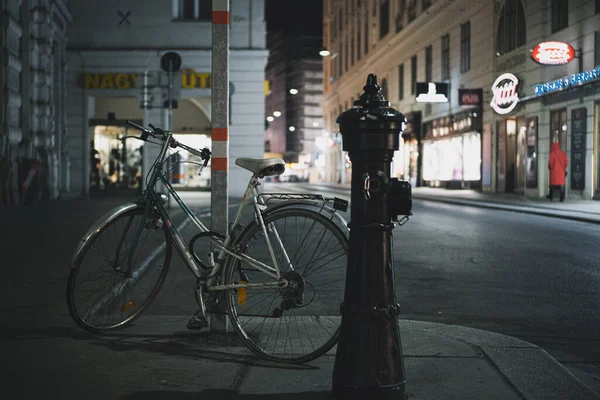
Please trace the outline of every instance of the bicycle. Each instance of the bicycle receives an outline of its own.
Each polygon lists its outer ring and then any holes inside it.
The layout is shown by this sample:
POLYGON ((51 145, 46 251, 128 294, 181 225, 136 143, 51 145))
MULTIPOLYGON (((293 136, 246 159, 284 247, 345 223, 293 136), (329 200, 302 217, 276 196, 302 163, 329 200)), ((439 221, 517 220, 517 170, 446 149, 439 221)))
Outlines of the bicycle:
POLYGON ((317 194, 260 193, 259 180, 267 176, 277 176, 285 170, 285 162, 280 159, 237 158, 236 164, 252 173, 233 223, 225 233, 210 231, 178 195, 166 176, 169 149, 182 149, 200 158, 198 175, 207 166, 211 155, 209 149, 197 150, 177 141, 171 132, 149 125, 150 130, 128 121, 128 125, 142 131, 141 137, 129 136, 163 146, 146 177, 146 188, 138 200, 113 209, 97 220, 83 237, 74 254, 67 287, 67 302, 71 316, 80 327, 96 334, 128 326, 146 310, 159 293, 169 269, 173 247, 196 278, 194 292, 199 308, 188 324, 188 328, 208 327, 207 313, 227 313, 235 332, 250 351, 263 359, 303 364, 325 354, 337 343, 341 318, 338 310, 343 298, 348 247, 348 225, 338 211, 346 211, 348 202, 338 198, 326 198, 317 194), (160 182, 199 231, 187 246, 165 207, 167 196, 155 189, 160 182), (193 248, 200 239, 208 240, 213 249, 203 261, 193 248), (244 226, 241 221, 243 212, 251 202, 255 217, 244 226), (103 268, 95 269, 98 264, 106 264, 103 268))

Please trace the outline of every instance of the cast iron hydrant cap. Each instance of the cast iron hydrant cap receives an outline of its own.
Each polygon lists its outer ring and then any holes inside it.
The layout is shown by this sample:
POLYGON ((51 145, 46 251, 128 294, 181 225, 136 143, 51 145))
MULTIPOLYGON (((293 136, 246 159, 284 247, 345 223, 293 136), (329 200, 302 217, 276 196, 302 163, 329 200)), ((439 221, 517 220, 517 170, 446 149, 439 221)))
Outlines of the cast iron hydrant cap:
MULTIPOLYGON (((381 92, 381 88, 377 83, 377 76, 374 74, 369 74, 367 79, 366 84, 363 88, 364 92, 361 96, 359 100, 355 100, 353 106, 362 106, 362 108, 351 108, 341 113, 336 119, 336 123, 341 124, 352 123, 356 123, 360 121, 373 121, 406 123, 407 121, 404 115, 398 111, 389 107, 390 102, 385 99, 381 92)), ((402 131, 405 129, 403 125, 402 131)))

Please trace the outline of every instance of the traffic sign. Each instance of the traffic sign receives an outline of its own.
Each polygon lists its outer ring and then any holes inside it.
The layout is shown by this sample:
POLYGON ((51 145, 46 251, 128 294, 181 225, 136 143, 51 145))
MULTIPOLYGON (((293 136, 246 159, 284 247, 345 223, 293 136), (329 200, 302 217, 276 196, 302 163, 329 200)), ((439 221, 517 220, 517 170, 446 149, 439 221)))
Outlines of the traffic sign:
POLYGON ((176 72, 181 68, 182 62, 181 56, 175 52, 166 52, 161 58, 161 67, 164 71, 169 72, 170 65, 172 69, 172 72, 176 72))

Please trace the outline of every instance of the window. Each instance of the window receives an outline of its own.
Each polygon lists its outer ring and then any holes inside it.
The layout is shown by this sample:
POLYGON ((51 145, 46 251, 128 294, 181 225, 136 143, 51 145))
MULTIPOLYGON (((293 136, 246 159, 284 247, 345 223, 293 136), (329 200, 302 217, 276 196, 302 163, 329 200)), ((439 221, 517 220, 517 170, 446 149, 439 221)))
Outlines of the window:
POLYGON ((470 21, 468 21, 461 25, 461 74, 469 70, 470 70, 470 21))
POLYGON ((364 53, 367 54, 369 50, 369 46, 368 42, 369 38, 369 17, 367 12, 365 15, 365 29, 364 48, 364 53))
POLYGON ((414 55, 411 59, 411 94, 415 94, 417 78, 417 55, 414 55))
POLYGON ((404 98, 404 64, 400 64, 398 67, 398 94, 399 100, 403 100, 404 98))
POLYGON ((340 34, 341 34, 343 27, 343 15, 341 7, 338 11, 338 26, 340 34))
POLYGON ((387 80, 384 78, 381 83, 381 94, 386 100, 388 99, 387 84, 387 80))
POLYGON ((188 20, 211 21, 212 17, 212 0, 174 0, 173 6, 174 18, 180 20, 188 20))
POLYGON ((563 29, 568 26, 568 0, 552 0, 551 5, 551 30, 553 33, 563 29))
POLYGON ((422 3, 422 11, 424 11, 431 6, 431 0, 423 0, 422 3))
POLYGON ((389 30, 389 0, 385 0, 381 3, 380 8, 380 38, 382 38, 388 34, 389 30))
POLYGON ((595 12, 596 14, 600 13, 600 0, 595 0, 595 12))
POLYGON ((448 80, 450 76, 450 41, 449 34, 447 34, 441 37, 441 80, 448 80))
POLYGON ((417 0, 408 0, 408 8, 407 12, 408 16, 408 23, 412 22, 416 18, 417 0))
POLYGON ((398 7, 398 14, 396 18, 396 33, 400 32, 403 29, 404 15, 406 8, 406 0, 399 0, 398 7))
POLYGON ((348 51, 348 42, 346 39, 345 43, 344 60, 344 72, 348 71, 349 52, 348 51))
POLYGON ((595 40, 594 47, 595 45, 594 56, 594 65, 600 65, 600 31, 596 31, 595 34, 595 40))
POLYGON ((432 47, 431 45, 425 48, 425 81, 427 82, 431 82, 432 80, 432 47))
POLYGON ((496 40, 496 50, 497 56, 504 54, 524 45, 526 41, 526 36, 525 15, 521 0, 506 0, 504 5, 500 11, 500 15, 496 40))
POLYGON ((350 55, 351 59, 350 64, 351 66, 354 65, 355 59, 355 44, 354 37, 352 34, 351 42, 350 46, 351 46, 350 52, 351 56, 350 55))
POLYGON ((361 30, 361 26, 360 21, 359 22, 357 25, 357 61, 360 61, 361 57, 361 34, 362 34, 361 30))
POLYGON ((330 27, 330 35, 332 39, 335 39, 337 35, 337 28, 335 12, 332 17, 332 21, 330 27))
POLYGON ((342 78, 341 77, 343 74, 343 57, 345 56, 342 45, 340 45, 340 47, 339 56, 335 59, 338 59, 338 78, 342 78))
POLYGON ((558 142, 562 150, 566 152, 567 148, 567 111, 568 110, 564 109, 557 110, 551 111, 550 118, 550 130, 551 138, 550 136, 551 143, 558 142))

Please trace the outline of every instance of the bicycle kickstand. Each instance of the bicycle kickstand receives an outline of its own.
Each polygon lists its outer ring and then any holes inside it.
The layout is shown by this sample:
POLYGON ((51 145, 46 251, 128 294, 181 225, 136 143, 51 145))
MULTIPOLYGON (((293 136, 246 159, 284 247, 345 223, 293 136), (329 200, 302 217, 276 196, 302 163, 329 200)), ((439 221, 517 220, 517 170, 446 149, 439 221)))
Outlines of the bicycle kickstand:
POLYGON ((199 308, 193 316, 189 320, 185 326, 190 330, 200 330, 209 326, 208 320, 206 316, 206 307, 202 291, 202 285, 200 282, 196 282, 195 291, 196 299, 199 305, 199 308))

